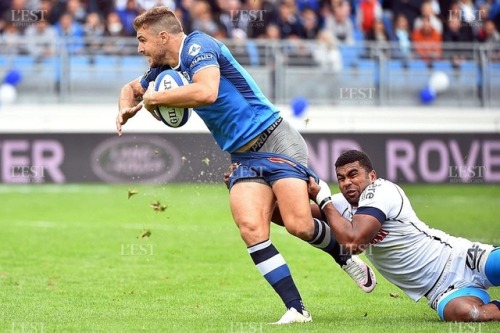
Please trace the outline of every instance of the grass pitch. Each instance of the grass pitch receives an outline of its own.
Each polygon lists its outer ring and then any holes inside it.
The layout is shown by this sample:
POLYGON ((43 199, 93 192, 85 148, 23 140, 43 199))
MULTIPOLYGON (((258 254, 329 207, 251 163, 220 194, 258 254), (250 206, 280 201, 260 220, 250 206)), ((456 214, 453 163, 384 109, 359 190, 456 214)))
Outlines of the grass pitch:
MULTIPOLYGON (((325 254, 286 233, 282 228, 273 226, 272 240, 287 260, 306 305, 313 316, 314 323, 280 327, 265 324, 277 320, 285 312, 281 302, 253 265, 229 212, 227 190, 221 185, 119 186, 81 185, 0 186, 0 332, 209 332, 220 333, 305 332, 309 333, 344 332, 499 332, 500 323, 461 324, 441 322, 424 300, 415 303, 377 274, 379 284, 372 294, 364 294, 344 272, 325 254)), ((458 236, 493 244, 500 244, 500 187, 464 185, 444 186, 407 186, 403 186, 420 218, 430 225, 458 236)), ((500 299, 500 288, 490 290, 494 299, 500 299)))

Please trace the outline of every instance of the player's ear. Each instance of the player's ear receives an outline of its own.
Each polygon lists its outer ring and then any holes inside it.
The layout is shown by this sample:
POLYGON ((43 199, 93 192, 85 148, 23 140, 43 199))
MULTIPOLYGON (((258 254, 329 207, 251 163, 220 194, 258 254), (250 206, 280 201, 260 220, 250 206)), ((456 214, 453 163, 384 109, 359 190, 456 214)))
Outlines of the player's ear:
POLYGON ((170 38, 170 35, 165 31, 160 31, 159 34, 162 44, 163 44, 167 43, 170 38))
POLYGON ((377 175, 375 170, 371 170, 373 171, 370 171, 369 176, 371 182, 373 182, 377 179, 377 175))

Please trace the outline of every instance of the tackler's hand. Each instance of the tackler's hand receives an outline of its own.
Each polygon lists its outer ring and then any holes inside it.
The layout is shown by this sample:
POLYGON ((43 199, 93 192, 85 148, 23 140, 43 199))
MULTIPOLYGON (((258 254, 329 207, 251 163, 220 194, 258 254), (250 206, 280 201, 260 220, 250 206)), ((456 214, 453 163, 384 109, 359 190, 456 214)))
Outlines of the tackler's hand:
POLYGON ((237 163, 232 163, 228 168, 226 172, 225 171, 223 175, 224 179, 224 182, 227 188, 229 188, 229 179, 232 173, 238 168, 239 164, 237 163))
POLYGON ((331 191, 327 183, 320 179, 318 185, 313 177, 309 177, 308 191, 310 198, 316 202, 322 210, 326 204, 331 201, 331 191))

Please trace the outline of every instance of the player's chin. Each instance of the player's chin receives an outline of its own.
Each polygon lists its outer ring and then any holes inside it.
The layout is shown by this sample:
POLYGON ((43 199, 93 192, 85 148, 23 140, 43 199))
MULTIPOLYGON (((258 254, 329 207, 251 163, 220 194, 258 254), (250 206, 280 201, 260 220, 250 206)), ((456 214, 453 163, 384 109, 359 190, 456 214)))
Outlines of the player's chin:
POLYGON ((344 195, 349 202, 356 202, 359 197, 359 192, 355 190, 349 190, 345 192, 344 195))

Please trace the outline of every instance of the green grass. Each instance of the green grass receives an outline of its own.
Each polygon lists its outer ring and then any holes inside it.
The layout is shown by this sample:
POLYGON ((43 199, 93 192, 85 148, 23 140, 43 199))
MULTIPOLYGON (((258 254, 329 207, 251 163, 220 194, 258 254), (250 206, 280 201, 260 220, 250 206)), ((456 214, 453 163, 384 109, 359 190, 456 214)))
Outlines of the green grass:
MULTIPOLYGON (((287 260, 306 304, 315 319, 311 324, 276 327, 264 324, 278 319, 284 311, 281 302, 254 267, 229 212, 227 190, 221 185, 116 186, 94 185, 0 186, 0 332, 225 332, 229 333, 274 332, 447 332, 498 332, 499 323, 461 324, 440 322, 424 300, 415 303, 378 275, 379 284, 372 294, 364 294, 328 256, 286 233, 282 228, 273 227, 272 240, 287 260), (155 199, 168 206, 163 212, 156 212, 149 206, 155 199), (132 187, 140 192, 128 199, 127 191, 132 187), (140 237, 144 229, 152 231, 149 238, 140 237)), ((404 186, 419 216, 430 225, 459 236, 500 245, 499 213, 500 186, 452 186, 404 186)), ((491 290, 492 298, 500 299, 500 287, 491 290)))

